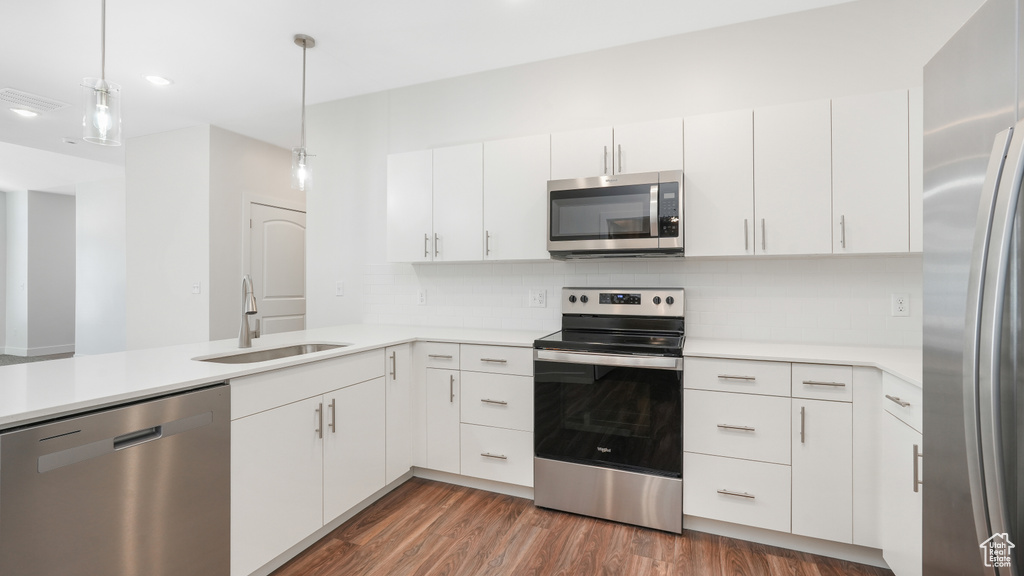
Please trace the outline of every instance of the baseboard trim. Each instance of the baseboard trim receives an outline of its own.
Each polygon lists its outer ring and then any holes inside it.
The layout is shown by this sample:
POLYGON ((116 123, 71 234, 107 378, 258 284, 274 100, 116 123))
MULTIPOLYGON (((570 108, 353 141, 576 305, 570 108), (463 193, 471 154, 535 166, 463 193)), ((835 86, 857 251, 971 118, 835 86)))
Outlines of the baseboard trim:
POLYGON ((683 522, 684 535, 687 530, 708 533, 788 549, 855 562, 888 569, 888 565, 884 561, 881 550, 862 546, 824 540, 703 518, 684 515, 683 522))
POLYGON ((455 474, 423 468, 413 467, 413 473, 415 477, 431 480, 482 490, 534 500, 534 487, 523 486, 455 474))
POLYGON ((68 344, 66 345, 48 346, 31 348, 13 347, 8 347, 3 348, 3 354, 24 357, 35 357, 56 354, 75 353, 75 348, 74 344, 68 344))

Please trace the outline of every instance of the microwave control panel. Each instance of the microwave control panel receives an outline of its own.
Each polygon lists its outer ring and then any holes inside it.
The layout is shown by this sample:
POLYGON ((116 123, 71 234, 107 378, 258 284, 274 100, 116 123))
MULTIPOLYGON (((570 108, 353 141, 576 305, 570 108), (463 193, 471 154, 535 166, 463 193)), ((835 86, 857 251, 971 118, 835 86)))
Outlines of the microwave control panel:
POLYGON ((659 236, 665 238, 675 238, 679 236, 679 229, 681 194, 679 188, 679 182, 663 182, 659 184, 659 205, 658 209, 659 223, 659 236))

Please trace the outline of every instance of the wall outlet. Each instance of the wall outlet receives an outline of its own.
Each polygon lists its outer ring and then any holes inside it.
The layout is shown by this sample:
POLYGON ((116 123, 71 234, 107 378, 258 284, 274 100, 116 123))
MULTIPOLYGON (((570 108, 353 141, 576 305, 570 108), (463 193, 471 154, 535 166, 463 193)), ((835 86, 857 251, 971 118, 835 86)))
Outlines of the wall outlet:
POLYGON ((546 307, 546 290, 542 289, 530 289, 528 295, 528 299, 529 307, 535 307, 542 308, 546 307))
POLYGON ((427 298, 426 289, 420 288, 417 292, 417 305, 425 305, 427 302, 427 298))
POLYGON ((905 317, 910 316, 910 298, 909 294, 903 293, 894 293, 891 297, 891 315, 894 317, 905 317))
POLYGON ((335 296, 339 297, 344 296, 344 285, 343 281, 338 281, 336 282, 335 291, 335 296))
POLYGON ((192 294, 201 294, 201 282, 196 281, 192 285, 192 291, 191 289, 192 294))

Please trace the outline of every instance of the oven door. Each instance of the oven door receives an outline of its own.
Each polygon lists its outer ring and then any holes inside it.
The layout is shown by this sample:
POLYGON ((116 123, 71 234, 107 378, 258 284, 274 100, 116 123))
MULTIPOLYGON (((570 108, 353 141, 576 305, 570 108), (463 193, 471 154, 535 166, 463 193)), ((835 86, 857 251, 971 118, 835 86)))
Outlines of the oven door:
POLYGON ((681 479, 682 445, 682 358, 633 356, 535 349, 535 453, 537 457, 671 477, 681 479))

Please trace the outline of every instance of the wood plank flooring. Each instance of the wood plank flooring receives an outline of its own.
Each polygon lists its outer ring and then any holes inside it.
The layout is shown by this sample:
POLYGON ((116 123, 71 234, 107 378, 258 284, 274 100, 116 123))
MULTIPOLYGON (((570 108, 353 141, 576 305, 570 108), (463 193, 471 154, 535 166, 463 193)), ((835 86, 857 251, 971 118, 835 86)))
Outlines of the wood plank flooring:
POLYGON ((893 575, 889 570, 687 530, 682 536, 538 508, 530 500, 426 480, 413 478, 357 515, 272 574, 276 576, 487 576, 497 575, 536 576, 580 575, 793 576, 874 576, 893 575))

